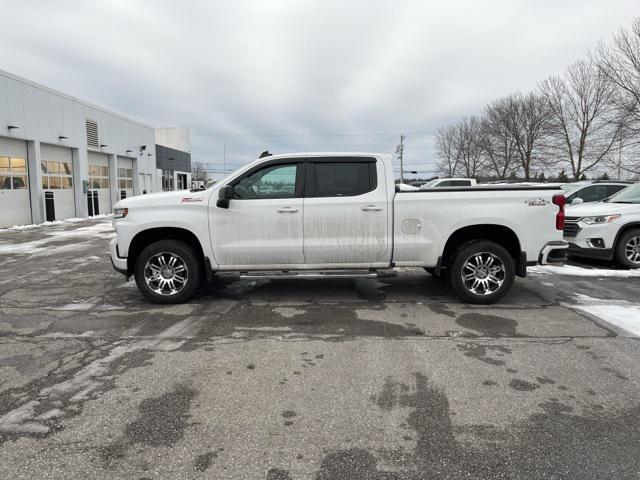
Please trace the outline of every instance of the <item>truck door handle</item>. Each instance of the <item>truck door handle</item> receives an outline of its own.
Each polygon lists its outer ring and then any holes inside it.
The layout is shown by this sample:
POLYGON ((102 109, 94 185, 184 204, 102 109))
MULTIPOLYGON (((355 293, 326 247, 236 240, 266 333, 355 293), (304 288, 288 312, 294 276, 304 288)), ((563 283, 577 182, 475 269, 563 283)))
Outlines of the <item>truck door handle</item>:
POLYGON ((367 205, 361 207, 361 210, 366 212, 373 211, 381 211, 383 210, 382 207, 379 207, 375 205, 367 205))
POLYGON ((277 209, 277 211, 280 213, 294 213, 298 211, 296 208, 290 207, 282 207, 277 209))

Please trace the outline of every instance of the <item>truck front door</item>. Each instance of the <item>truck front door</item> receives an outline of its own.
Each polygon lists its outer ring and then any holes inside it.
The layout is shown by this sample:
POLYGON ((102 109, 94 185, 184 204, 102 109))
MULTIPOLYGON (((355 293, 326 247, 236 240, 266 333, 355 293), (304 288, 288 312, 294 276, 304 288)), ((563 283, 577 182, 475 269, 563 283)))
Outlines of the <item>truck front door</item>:
POLYGON ((326 267, 332 265, 339 267, 380 267, 389 264, 391 257, 389 221, 389 203, 387 198, 386 181, 383 164, 375 158, 359 157, 338 157, 316 158, 308 158, 306 173, 304 208, 304 263, 326 267))
POLYGON ((303 191, 304 159, 288 159, 266 162, 249 171, 231 183, 234 188, 234 196, 229 202, 229 208, 216 207, 217 199, 212 197, 209 207, 210 232, 213 250, 217 262, 222 268, 233 269, 237 267, 250 266, 254 269, 269 268, 278 266, 303 264, 303 191))

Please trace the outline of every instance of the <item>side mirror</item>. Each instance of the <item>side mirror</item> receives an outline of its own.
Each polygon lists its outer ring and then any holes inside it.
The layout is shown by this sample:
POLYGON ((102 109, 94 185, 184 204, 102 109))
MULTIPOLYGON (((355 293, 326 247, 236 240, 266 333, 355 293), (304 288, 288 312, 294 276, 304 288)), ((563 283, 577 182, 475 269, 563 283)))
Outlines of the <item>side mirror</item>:
POLYGON ((581 198, 577 197, 573 199, 571 203, 573 205, 578 205, 584 203, 584 200, 581 198))
POLYGON ((233 197, 233 193, 234 191, 233 186, 229 185, 224 185, 219 191, 218 199, 216 204, 218 208, 223 208, 228 209, 230 201, 233 197))

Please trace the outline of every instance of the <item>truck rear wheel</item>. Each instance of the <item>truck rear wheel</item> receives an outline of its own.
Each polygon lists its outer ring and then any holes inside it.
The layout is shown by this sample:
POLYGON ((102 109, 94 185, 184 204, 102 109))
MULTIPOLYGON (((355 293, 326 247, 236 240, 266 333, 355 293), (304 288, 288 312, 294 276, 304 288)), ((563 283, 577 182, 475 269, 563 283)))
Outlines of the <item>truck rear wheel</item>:
POLYGON ((149 245, 140 253, 135 262, 134 274, 137 286, 143 295, 154 303, 169 304, 181 303, 192 297, 199 285, 201 274, 200 262, 196 253, 188 244, 175 240, 162 240, 149 245))
POLYGON ((631 229, 621 235, 617 243, 615 250, 615 256, 618 263, 628 268, 640 268, 640 229, 631 229))
POLYGON ((504 297, 510 290, 513 285, 515 277, 514 261, 506 249, 494 242, 485 240, 475 240, 463 244, 456 252, 451 263, 449 274, 449 280, 454 290, 464 301, 474 304, 491 304, 504 297))

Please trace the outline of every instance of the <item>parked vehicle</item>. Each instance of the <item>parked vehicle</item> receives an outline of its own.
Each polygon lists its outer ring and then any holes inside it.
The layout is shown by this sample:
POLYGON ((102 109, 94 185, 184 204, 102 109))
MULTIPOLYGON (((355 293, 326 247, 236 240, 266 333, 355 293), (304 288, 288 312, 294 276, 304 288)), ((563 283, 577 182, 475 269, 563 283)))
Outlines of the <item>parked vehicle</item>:
POLYGON ((256 160, 203 192, 168 192, 129 198, 116 203, 113 222, 117 233, 109 246, 114 268, 128 277, 134 275, 139 289, 150 300, 159 303, 175 303, 187 300, 193 295, 202 279, 211 280, 213 272, 239 272, 243 278, 277 277, 282 278, 373 277, 393 274, 393 267, 423 267, 436 276, 446 274, 455 291, 467 302, 487 304, 502 298, 512 287, 516 275, 525 277, 528 264, 564 263, 568 246, 562 239, 564 215, 564 198, 559 187, 484 186, 439 188, 427 190, 399 191, 395 187, 391 157, 387 155, 351 153, 302 153, 266 157, 256 160), (266 185, 278 185, 277 189, 262 189, 266 185))
POLYGON ((640 268, 640 183, 636 183, 602 202, 567 206, 564 238, 569 244, 569 253, 576 256, 608 260, 616 260, 619 264, 631 268, 640 268))
POLYGON ((563 187, 567 201, 567 205, 577 205, 583 203, 587 203, 601 201, 617 193, 632 184, 634 182, 620 181, 611 181, 597 180, 595 181, 586 181, 564 184, 563 187))
POLYGON ((424 189, 428 188, 447 187, 460 187, 473 186, 477 185, 477 181, 475 179, 467 178, 443 178, 441 179, 435 179, 425 183, 420 187, 424 189))

